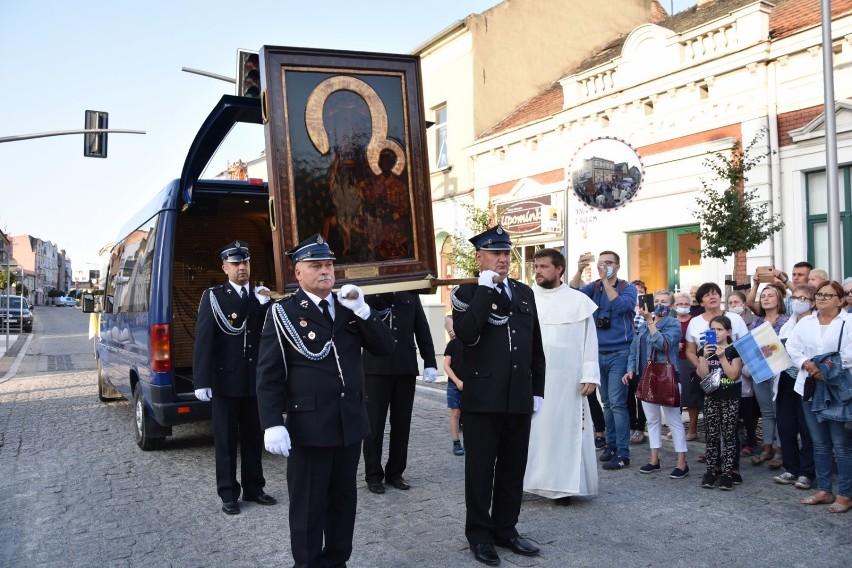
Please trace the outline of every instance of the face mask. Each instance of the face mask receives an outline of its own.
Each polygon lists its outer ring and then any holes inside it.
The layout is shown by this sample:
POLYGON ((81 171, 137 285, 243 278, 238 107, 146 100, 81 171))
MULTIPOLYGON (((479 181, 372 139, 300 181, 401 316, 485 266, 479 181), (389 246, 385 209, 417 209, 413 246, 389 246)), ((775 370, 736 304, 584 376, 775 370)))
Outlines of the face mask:
POLYGON ((808 312, 811 308, 810 303, 799 300, 793 300, 791 303, 791 308, 794 313, 800 315, 808 312))
POLYGON ((744 309, 744 306, 739 306, 737 307, 729 307, 727 311, 738 315, 743 313, 744 309))
POLYGON ((611 266, 607 266, 606 273, 606 278, 608 279, 612 278, 615 272, 615 268, 611 266))
POLYGON ((669 306, 661 305, 657 305, 655 308, 654 313, 658 318, 662 318, 667 316, 669 312, 670 308, 669 306))
POLYGON ((690 308, 686 307, 677 307, 675 312, 679 315, 686 315, 690 313, 690 308))

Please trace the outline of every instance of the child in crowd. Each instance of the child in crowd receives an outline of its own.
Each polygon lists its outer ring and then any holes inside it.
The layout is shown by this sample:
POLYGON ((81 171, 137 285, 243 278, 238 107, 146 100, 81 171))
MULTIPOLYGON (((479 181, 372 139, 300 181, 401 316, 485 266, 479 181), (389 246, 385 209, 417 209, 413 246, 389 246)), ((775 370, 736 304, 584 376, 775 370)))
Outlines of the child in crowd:
POLYGON ((452 316, 445 316, 445 328, 451 338, 445 349, 443 366, 448 378, 447 391, 447 404, 450 411, 450 417, 449 421, 454 455, 463 456, 465 452, 460 439, 460 406, 463 388, 463 383, 454 372, 452 368, 453 361, 460 362, 461 350, 461 345, 453 330, 453 321, 452 316))
POLYGON ((709 332, 715 332, 716 342, 709 341, 698 352, 698 360, 697 373, 699 377, 706 377, 712 372, 718 372, 720 376, 720 385, 714 390, 706 394, 704 408, 706 435, 706 461, 709 469, 702 479, 702 488, 714 488, 717 478, 717 462, 721 469, 719 481, 719 488, 730 492, 734 483, 741 484, 742 479, 738 472, 734 472, 737 430, 741 392, 740 376, 744 364, 731 343, 731 320, 725 316, 717 316, 710 321, 709 332))

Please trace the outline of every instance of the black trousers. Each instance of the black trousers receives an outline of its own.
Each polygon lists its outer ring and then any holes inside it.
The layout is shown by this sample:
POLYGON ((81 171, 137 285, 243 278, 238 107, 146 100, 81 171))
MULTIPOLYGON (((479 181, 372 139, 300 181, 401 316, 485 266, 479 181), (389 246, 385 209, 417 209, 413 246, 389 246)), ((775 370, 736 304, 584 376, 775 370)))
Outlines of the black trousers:
POLYGON ((265 485, 262 468, 263 435, 261 431, 256 397, 232 397, 216 395, 211 399, 215 450, 217 491, 223 502, 237 501, 240 496, 241 486, 236 477, 237 463, 237 447, 239 442, 240 452, 242 489, 244 496, 253 497, 262 493, 265 485))
POLYGON ((466 511, 465 534, 470 544, 492 543, 495 537, 508 539, 518 535, 516 528, 522 501, 524 476, 526 467, 531 423, 531 414, 483 413, 463 412, 465 424, 465 491, 466 511))
POLYGON ((365 478, 367 482, 380 482, 384 479, 390 481, 401 476, 406 469, 411 420, 415 391, 416 377, 411 375, 377 375, 367 374, 365 380, 367 399, 367 408, 370 432, 363 442, 363 452, 365 467, 365 478), (387 462, 383 470, 381 461, 385 427, 389 412, 390 416, 390 436, 387 462))
POLYGON ((605 432, 605 417, 598 397, 597 390, 587 396, 594 430, 596 433, 601 432, 601 433, 605 432))
POLYGON ((318 447, 292 446, 287 462, 287 478, 290 507, 289 518, 291 548, 296 568, 343 566, 351 555, 357 502, 356 476, 360 453, 360 443, 347 446, 318 447))

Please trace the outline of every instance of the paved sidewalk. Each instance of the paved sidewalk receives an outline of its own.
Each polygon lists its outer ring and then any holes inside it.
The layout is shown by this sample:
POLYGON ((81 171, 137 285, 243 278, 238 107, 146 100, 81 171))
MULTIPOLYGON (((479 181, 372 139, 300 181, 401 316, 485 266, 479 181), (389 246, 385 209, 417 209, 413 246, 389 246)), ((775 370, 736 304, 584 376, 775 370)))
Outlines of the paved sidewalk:
MULTIPOLYGON (((259 567, 292 565, 288 537, 285 459, 265 454, 266 490, 280 500, 276 507, 259 507, 249 503, 237 517, 222 515, 216 494, 212 434, 209 423, 177 428, 163 451, 143 452, 135 446, 132 430, 133 410, 126 401, 105 404, 98 401, 94 360, 84 332, 65 338, 37 334, 14 377, 0 386, 0 567, 96 567, 259 567)), ((498 548, 504 566, 663 566, 836 567, 848 565, 852 553, 852 514, 830 515, 824 506, 802 506, 796 501, 807 492, 772 483, 773 470, 743 463, 744 484, 729 492, 701 489, 702 466, 695 461, 704 444, 689 442, 690 476, 680 481, 666 477, 676 460, 670 442, 663 443, 661 472, 645 476, 638 471, 650 454, 646 443, 633 449, 628 470, 600 472, 600 495, 560 507, 536 496, 526 496, 520 516, 519 531, 542 548, 542 556, 526 559, 498 548)), ((409 467, 405 474, 413 487, 406 492, 389 487, 383 496, 369 493, 359 469, 355 548, 349 567, 477 567, 464 538, 464 458, 452 455, 444 391, 438 386, 417 389, 412 423, 409 467)), ((58 313, 57 318, 77 317, 58 313)))

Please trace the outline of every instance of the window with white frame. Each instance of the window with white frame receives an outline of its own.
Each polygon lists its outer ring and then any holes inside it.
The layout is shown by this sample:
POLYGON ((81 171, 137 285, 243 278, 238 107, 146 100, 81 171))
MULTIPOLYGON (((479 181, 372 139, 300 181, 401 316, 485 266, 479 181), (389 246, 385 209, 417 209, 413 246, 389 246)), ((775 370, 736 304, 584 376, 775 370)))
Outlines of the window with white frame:
POLYGON ((435 169, 443 169, 449 166, 448 160, 447 137, 447 106, 443 105, 435 108, 435 123, 434 127, 435 137, 435 148, 436 154, 435 165, 435 169))

